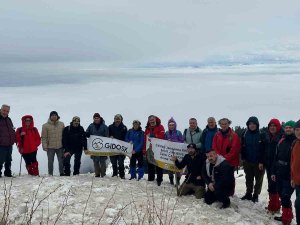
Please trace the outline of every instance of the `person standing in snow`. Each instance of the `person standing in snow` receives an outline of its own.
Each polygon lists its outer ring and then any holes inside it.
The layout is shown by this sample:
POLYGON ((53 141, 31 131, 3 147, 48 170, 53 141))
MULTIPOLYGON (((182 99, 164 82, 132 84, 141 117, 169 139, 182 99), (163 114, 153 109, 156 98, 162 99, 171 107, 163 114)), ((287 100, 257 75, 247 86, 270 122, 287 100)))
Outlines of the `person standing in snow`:
POLYGON ((83 128, 80 124, 80 118, 76 116, 74 116, 70 125, 64 128, 63 133, 63 137, 62 142, 63 140, 64 154, 64 162, 63 160, 64 168, 64 175, 66 176, 70 176, 71 172, 70 168, 71 168, 70 160, 71 160, 72 155, 74 155, 74 166, 73 175, 78 175, 80 170, 81 160, 81 158, 83 150, 87 150, 87 141, 85 132, 83 128))
POLYGON ((0 115, 0 178, 2 175, 2 171, 3 163, 5 168, 4 172, 4 176, 8 177, 12 177, 11 167, 12 155, 12 147, 15 142, 16 135, 12 121, 8 115, 10 111, 10 106, 4 104, 1 106, 0 115))
MULTIPOLYGON (((118 114, 116 115, 115 115, 113 124, 109 125, 109 137, 117 139, 123 141, 125 141, 125 137, 127 132, 127 128, 123 123, 123 119, 122 115, 118 114)), ((118 172, 121 179, 125 179, 125 169, 124 165, 125 155, 116 155, 114 156, 110 156, 110 160, 112 164, 113 169, 113 173, 112 177, 117 176, 118 176, 118 172)))
POLYGON ((203 153, 207 153, 212 147, 213 138, 216 132, 218 131, 215 118, 213 117, 209 117, 207 120, 207 125, 205 129, 203 131, 201 135, 200 141, 201 143, 201 150, 203 153))
MULTIPOLYGON (((182 133, 178 130, 176 129, 177 127, 176 121, 172 117, 168 122, 168 131, 165 132, 165 140, 167 140, 173 142, 183 143, 183 137, 182 133)), ((170 183, 172 185, 174 185, 174 172, 170 171, 168 171, 170 183)), ((176 185, 179 184, 181 176, 181 174, 182 173, 178 172, 176 174, 176 185)))
POLYGON ((284 133, 281 124, 279 120, 274 118, 269 121, 268 126, 268 130, 265 137, 266 138, 265 143, 264 165, 266 170, 268 182, 268 186, 269 200, 267 208, 269 212, 274 213, 280 210, 281 205, 277 188, 277 182, 271 179, 273 163, 276 151, 276 148, 279 141, 282 137, 284 133))
POLYGON ((209 205, 216 201, 222 202, 221 208, 228 208, 230 205, 230 199, 229 197, 233 188, 234 182, 234 169, 224 157, 218 154, 217 154, 215 150, 211 149, 207 154, 206 164, 204 166, 202 175, 204 180, 208 187, 206 192, 204 198, 205 203, 209 205))
POLYGON ((274 217, 275 220, 282 221, 283 224, 290 224, 293 218, 291 196, 295 189, 291 185, 291 148, 292 144, 296 138, 294 132, 295 122, 291 120, 285 123, 284 128, 284 135, 280 141, 279 141, 277 146, 273 165, 271 178, 273 181, 277 181, 278 191, 281 200, 282 210, 282 216, 274 217))
MULTIPOLYGON (((241 147, 240 140, 240 139, 236 133, 229 127, 232 121, 226 118, 222 118, 218 122, 221 128, 218 131, 215 135, 213 139, 212 149, 214 149, 218 155, 220 155, 224 157, 233 168, 234 169, 238 167, 239 165, 239 155, 241 147)), ((235 180, 234 183, 231 195, 233 195, 235 190, 235 180)))
POLYGON ((300 223, 300 172, 299 174, 300 168, 300 120, 298 120, 295 125, 295 135, 297 139, 296 140, 292 145, 291 162, 291 185, 296 191, 295 207, 296 217, 296 223, 299 225, 300 223))
POLYGON ((132 156, 130 160, 130 172, 131 176, 129 180, 136 179, 136 160, 138 163, 138 180, 142 179, 144 175, 143 160, 143 151, 144 137, 144 133, 141 127, 141 122, 137 120, 133 120, 133 127, 130 129, 128 131, 125 138, 125 141, 133 144, 133 149, 132 156))
POLYGON ((59 121, 60 117, 59 117, 57 112, 53 110, 50 114, 49 118, 47 123, 43 124, 42 129, 42 144, 43 150, 47 152, 48 162, 48 174, 52 176, 53 176, 53 167, 55 154, 56 154, 59 166, 59 172, 62 177, 63 175, 63 151, 62 136, 64 127, 65 127, 63 122, 59 121))
POLYGON ((37 128, 35 127, 34 126, 34 121, 32 116, 30 115, 26 115, 22 117, 22 127, 19 127, 16 131, 16 143, 19 151, 23 158, 25 162, 28 173, 29 174, 34 176, 38 176, 39 174, 38 162, 36 157, 37 155, 38 147, 41 143, 41 138, 37 128))
POLYGON ((176 156, 172 156, 171 160, 175 162, 175 166, 179 169, 187 168, 188 173, 186 174, 186 178, 182 185, 180 187, 178 191, 178 196, 187 195, 192 192, 194 193, 196 198, 198 199, 202 198, 205 192, 205 184, 204 180, 202 176, 202 169, 204 165, 204 162, 203 157, 204 159, 203 153, 200 152, 196 150, 196 144, 189 144, 187 147, 188 151, 188 155, 187 153, 183 158, 182 161, 178 161, 177 157, 176 156))
MULTIPOLYGON (((94 113, 93 118, 93 123, 91 123, 88 127, 86 131, 86 137, 88 138, 92 135, 100 136, 104 137, 108 137, 109 131, 108 133, 108 128, 105 124, 105 122, 103 118, 101 117, 99 113, 94 113)), ((95 177, 102 177, 106 176, 106 164, 107 156, 91 156, 92 161, 93 160, 95 172, 95 177)))
POLYGON ((265 140, 264 135, 260 132, 259 127, 259 123, 258 118, 253 116, 249 118, 246 124, 248 128, 242 136, 242 145, 241 154, 243 162, 243 166, 246 178, 246 194, 240 199, 245 200, 251 200, 254 202, 258 202, 258 197, 261 192, 263 182, 264 172, 265 172, 263 163, 264 161, 264 152, 265 148, 264 141, 265 140), (252 194, 254 187, 254 192, 252 196, 252 194), (255 186, 254 183, 254 178, 255 180, 255 186))
POLYGON ((195 118, 191 118, 190 120, 189 118, 189 128, 185 129, 184 132, 183 136, 184 140, 185 143, 189 144, 193 143, 196 144, 197 148, 197 151, 200 151, 202 146, 201 141, 201 137, 202 131, 198 126, 197 121, 195 118))
POLYGON ((161 120, 157 117, 153 115, 150 115, 147 122, 144 141, 145 141, 144 146, 144 152, 147 156, 148 176, 148 181, 154 181, 155 179, 155 170, 157 174, 157 185, 160 186, 163 180, 163 169, 151 163, 149 157, 152 157, 151 151, 153 154, 152 150, 152 146, 150 143, 149 149, 146 149, 146 143, 148 138, 153 138, 164 139, 165 130, 162 124, 161 125, 161 120))

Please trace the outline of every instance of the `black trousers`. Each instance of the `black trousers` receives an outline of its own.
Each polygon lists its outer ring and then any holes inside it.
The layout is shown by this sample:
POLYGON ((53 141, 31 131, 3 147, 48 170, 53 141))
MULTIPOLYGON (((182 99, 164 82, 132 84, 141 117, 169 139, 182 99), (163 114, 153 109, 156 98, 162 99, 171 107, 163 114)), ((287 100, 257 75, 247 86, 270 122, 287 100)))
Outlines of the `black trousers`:
POLYGON ((73 175, 78 175, 79 173, 81 162, 82 150, 77 150, 73 152, 70 152, 70 155, 67 155, 63 160, 64 171, 64 175, 70 176, 71 170, 71 163, 70 163, 72 155, 74 155, 74 166, 73 175))
POLYGON ((0 146, 0 177, 2 174, 2 168, 4 163, 4 169, 5 167, 4 174, 6 176, 11 176, 11 170, 12 152, 12 146, 0 146))
POLYGON ((155 171, 157 175, 156 181, 157 179, 157 182, 162 182, 163 180, 163 169, 148 162, 147 165, 148 163, 148 181, 154 181, 155 179, 155 171))
POLYGON ((110 160, 112 164, 113 170, 113 176, 117 176, 119 171, 119 175, 121 178, 125 177, 125 171, 124 164, 125 156, 123 155, 117 155, 115 156, 110 156, 110 160))
POLYGON ((272 172, 272 168, 270 167, 266 167, 267 178, 268 182, 268 191, 269 193, 274 194, 278 193, 277 182, 278 181, 273 181, 271 178, 272 172))
POLYGON ((29 165, 35 162, 37 162, 36 155, 37 155, 37 151, 34 152, 25 154, 22 154, 22 156, 27 166, 28 165, 29 165))
POLYGON ((138 162, 138 166, 139 168, 143 168, 143 154, 142 152, 138 152, 138 153, 133 154, 130 160, 130 167, 135 169, 136 167, 136 162, 138 162))
POLYGON ((215 202, 216 201, 223 202, 221 203, 225 204, 225 205, 230 203, 230 201, 229 196, 232 189, 232 187, 225 187, 221 189, 223 190, 219 190, 217 189, 213 192, 208 189, 204 196, 204 199, 205 203, 209 204, 209 205, 215 202))

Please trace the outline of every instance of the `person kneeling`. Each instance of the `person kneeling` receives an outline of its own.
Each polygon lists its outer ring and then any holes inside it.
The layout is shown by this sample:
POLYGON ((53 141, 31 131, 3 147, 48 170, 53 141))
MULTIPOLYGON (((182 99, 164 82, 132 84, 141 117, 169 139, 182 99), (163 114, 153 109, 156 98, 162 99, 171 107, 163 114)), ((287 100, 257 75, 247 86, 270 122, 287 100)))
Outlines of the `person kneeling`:
POLYGON ((229 197, 233 187, 232 187, 234 179, 234 172, 233 168, 227 161, 223 156, 217 154, 214 150, 210 150, 206 155, 207 157, 206 164, 203 168, 203 172, 202 175, 208 187, 207 191, 205 194, 204 199, 205 203, 210 205, 216 201, 222 202, 221 208, 228 208, 230 205, 230 201, 229 197))
POLYGON ((187 170, 188 172, 185 180, 178 190, 178 196, 187 195, 193 193, 194 193, 197 199, 199 199, 203 197, 205 192, 205 184, 203 179, 202 178, 201 173, 203 165, 204 160, 203 159, 204 155, 201 153, 196 152, 196 145, 194 144, 190 144, 187 146, 188 150, 188 154, 185 155, 181 162, 180 163, 176 157, 177 156, 172 156, 172 161, 174 161, 176 166, 178 169, 182 169, 186 166, 187 166, 187 170))

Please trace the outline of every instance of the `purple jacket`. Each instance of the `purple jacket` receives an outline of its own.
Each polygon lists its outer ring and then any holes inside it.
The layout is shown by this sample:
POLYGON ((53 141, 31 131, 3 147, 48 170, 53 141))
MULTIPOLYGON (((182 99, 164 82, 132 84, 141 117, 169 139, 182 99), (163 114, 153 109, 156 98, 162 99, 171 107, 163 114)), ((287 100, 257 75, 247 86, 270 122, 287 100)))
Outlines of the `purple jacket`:
POLYGON ((10 118, 8 117, 5 118, 0 115, 0 146, 11 146, 15 143, 16 137, 15 131, 13 125, 13 124, 10 118))
POLYGON ((165 140, 170 140, 168 141, 183 143, 184 141, 182 133, 178 130, 176 129, 177 125, 175 120, 172 117, 168 122, 168 124, 172 122, 175 123, 175 129, 171 131, 171 130, 166 131, 165 134, 165 140))

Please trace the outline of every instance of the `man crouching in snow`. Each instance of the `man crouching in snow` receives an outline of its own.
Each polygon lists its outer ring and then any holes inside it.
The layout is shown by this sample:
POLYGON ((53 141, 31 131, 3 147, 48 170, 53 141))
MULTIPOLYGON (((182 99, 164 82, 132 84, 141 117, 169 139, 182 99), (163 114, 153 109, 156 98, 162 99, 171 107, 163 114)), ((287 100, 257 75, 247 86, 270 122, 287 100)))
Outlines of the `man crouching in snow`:
POLYGON ((205 184, 203 179, 201 175, 202 168, 204 163, 203 156, 204 158, 204 154, 201 153, 196 151, 196 144, 192 144, 187 145, 188 153, 184 157, 181 162, 179 162, 176 156, 172 156, 171 160, 175 162, 175 164, 178 169, 182 169, 186 166, 187 166, 187 170, 188 172, 186 176, 186 178, 184 182, 180 187, 178 191, 178 196, 185 195, 192 193, 195 193, 196 198, 198 199, 202 198, 205 192, 205 184))
POLYGON ((223 156, 217 154, 214 150, 210 150, 206 155, 207 157, 206 164, 203 168, 203 172, 202 175, 208 187, 207 191, 205 194, 204 199, 205 203, 210 205, 216 201, 222 202, 224 204, 220 208, 228 208, 230 205, 230 201, 229 197, 233 187, 232 187, 234 179, 234 172, 233 168, 227 161, 223 156))

